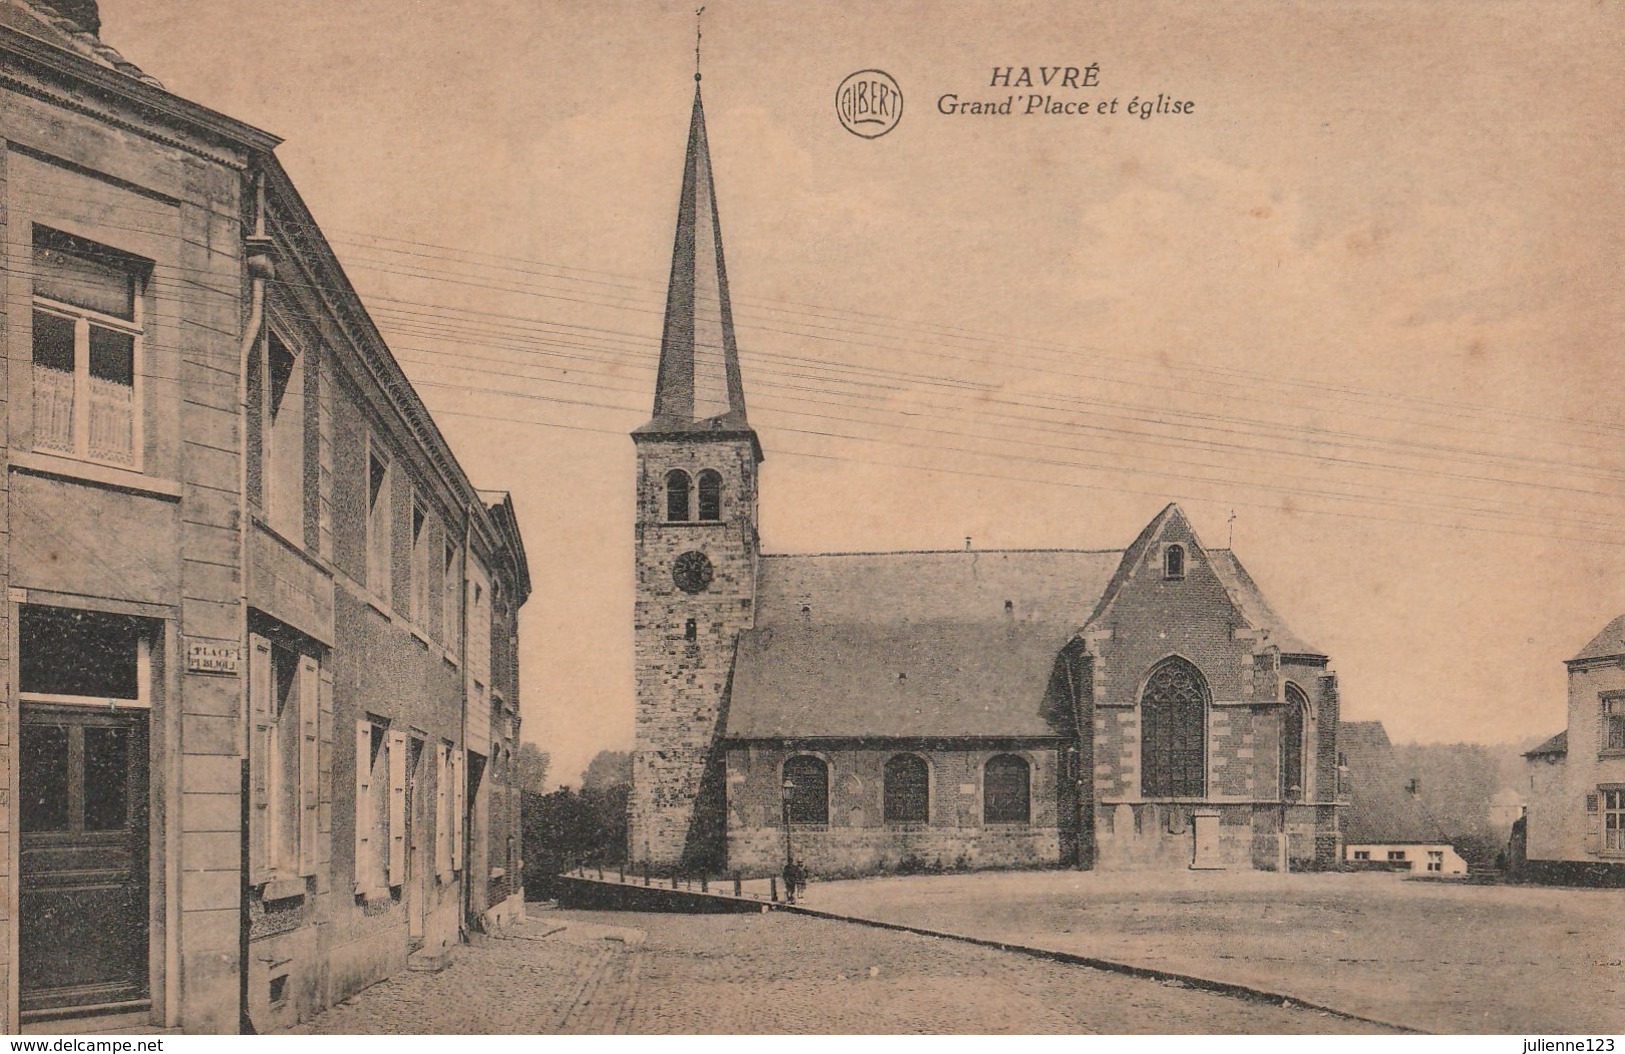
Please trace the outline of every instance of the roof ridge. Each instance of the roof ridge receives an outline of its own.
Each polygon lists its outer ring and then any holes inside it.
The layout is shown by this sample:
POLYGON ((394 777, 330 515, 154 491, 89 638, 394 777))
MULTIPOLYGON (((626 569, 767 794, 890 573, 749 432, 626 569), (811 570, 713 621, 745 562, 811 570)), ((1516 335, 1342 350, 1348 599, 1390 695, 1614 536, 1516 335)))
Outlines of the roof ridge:
POLYGON ((40 38, 53 45, 69 49, 82 57, 115 70, 149 86, 165 90, 163 84, 102 39, 97 33, 86 29, 75 20, 57 9, 49 0, 10 0, 42 25, 47 27, 57 35, 57 39, 40 38))

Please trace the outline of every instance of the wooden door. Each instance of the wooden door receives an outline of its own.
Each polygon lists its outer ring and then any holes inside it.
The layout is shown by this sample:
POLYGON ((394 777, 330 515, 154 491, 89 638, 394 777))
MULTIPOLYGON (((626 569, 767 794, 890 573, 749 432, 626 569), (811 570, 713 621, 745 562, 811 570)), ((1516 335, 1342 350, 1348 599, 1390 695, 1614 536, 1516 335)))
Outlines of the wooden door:
POLYGON ((95 1007, 130 1009, 149 998, 148 730, 146 713, 23 704, 19 758, 21 897, 19 916, 21 1009, 24 1013, 95 1007))

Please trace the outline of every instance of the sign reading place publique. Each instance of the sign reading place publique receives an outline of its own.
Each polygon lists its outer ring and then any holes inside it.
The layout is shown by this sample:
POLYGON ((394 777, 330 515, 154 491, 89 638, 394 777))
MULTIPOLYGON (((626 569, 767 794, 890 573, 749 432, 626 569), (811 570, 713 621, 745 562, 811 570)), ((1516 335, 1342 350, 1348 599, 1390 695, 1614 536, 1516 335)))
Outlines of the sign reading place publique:
POLYGON ((187 643, 186 668, 188 672, 213 674, 236 675, 240 672, 241 650, 239 645, 188 638, 187 643))

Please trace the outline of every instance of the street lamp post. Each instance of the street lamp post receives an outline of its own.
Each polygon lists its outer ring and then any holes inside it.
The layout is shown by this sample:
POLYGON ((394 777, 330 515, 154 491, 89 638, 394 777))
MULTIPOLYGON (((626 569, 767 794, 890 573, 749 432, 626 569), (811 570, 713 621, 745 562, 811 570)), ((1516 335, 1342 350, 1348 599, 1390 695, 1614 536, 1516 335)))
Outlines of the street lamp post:
POLYGON ((794 902, 793 877, 795 873, 792 847, 791 826, 791 797, 795 789, 794 781, 786 775, 782 784, 782 815, 785 844, 785 876, 787 901, 794 902))

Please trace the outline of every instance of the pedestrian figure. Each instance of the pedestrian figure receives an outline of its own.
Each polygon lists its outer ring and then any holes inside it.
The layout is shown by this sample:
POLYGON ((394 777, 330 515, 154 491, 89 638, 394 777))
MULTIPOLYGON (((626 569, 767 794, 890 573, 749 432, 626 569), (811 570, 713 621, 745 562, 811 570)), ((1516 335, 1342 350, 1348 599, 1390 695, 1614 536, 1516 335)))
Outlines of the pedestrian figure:
POLYGON ((785 885, 787 901, 794 903, 798 894, 805 891, 806 872, 802 865, 794 861, 786 862, 783 874, 785 885))

